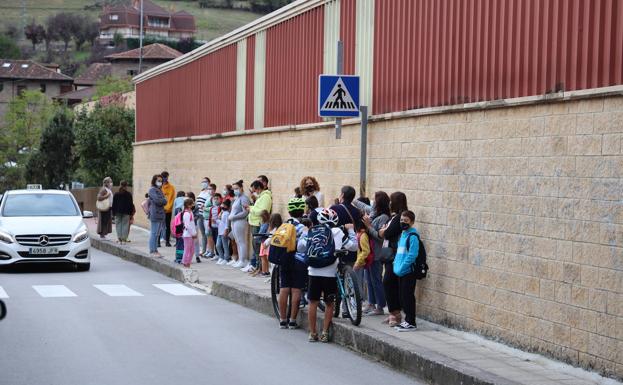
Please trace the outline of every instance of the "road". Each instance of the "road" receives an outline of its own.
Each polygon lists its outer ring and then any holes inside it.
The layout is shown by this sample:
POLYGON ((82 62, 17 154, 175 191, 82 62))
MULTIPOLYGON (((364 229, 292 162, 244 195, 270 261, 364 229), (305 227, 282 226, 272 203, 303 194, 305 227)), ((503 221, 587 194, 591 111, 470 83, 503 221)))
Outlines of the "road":
POLYGON ((306 331, 298 330, 280 330, 274 319, 187 287, 142 267, 93 249, 92 271, 82 273, 51 267, 0 271, 0 297, 5 297, 9 311, 7 318, 0 322, 0 385, 101 385, 242 384, 298 385, 351 384, 423 384, 332 344, 308 343, 306 331))

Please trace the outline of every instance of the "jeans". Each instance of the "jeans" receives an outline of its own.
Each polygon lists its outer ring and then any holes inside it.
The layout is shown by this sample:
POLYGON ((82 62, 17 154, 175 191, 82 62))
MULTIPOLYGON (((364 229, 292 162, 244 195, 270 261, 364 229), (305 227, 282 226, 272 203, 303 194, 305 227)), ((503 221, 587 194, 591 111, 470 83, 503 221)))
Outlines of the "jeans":
POLYGON ((220 258, 225 260, 228 261, 230 260, 230 244, 229 239, 227 236, 223 235, 218 235, 216 245, 217 252, 220 258))
POLYGON ((157 252, 158 241, 162 230, 162 222, 160 221, 151 221, 150 224, 149 250, 150 253, 154 253, 157 252))
POLYGON ((115 217, 115 222, 116 228, 117 238, 122 241, 126 241, 128 240, 130 225, 130 215, 124 214, 116 214, 115 217))
POLYGON ((377 307, 382 309, 386 306, 386 302, 384 290, 382 280, 382 264, 378 261, 374 261, 365 271, 366 278, 368 290, 368 303, 370 304, 377 305, 377 307))
POLYGON ((398 278, 399 284, 400 300, 403 310, 405 314, 405 321, 412 325, 416 325, 416 306, 415 293, 416 281, 415 274, 416 273, 412 272, 404 276, 398 278))
POLYGON ((201 255, 207 251, 206 246, 207 248, 207 240, 205 224, 205 220, 201 217, 197 216, 197 228, 200 235, 199 246, 200 246, 199 250, 201 255))
POLYGON ((259 233, 260 227, 261 226, 254 226, 252 225, 250 226, 252 238, 253 255, 250 264, 257 269, 261 268, 260 267, 260 262, 259 255, 261 243, 261 239, 258 237, 254 237, 255 234, 259 233))

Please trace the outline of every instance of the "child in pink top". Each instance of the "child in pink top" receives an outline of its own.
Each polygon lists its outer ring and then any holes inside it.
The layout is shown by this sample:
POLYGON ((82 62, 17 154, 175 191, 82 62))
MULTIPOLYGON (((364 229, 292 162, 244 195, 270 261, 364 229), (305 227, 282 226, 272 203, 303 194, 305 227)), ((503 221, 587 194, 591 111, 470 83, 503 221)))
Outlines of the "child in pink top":
POLYGON ((184 229, 182 237, 184 242, 184 252, 182 260, 183 267, 189 268, 194 254, 194 240, 197 236, 197 231, 192 210, 192 206, 194 205, 194 201, 190 198, 185 198, 184 203, 183 219, 184 229))

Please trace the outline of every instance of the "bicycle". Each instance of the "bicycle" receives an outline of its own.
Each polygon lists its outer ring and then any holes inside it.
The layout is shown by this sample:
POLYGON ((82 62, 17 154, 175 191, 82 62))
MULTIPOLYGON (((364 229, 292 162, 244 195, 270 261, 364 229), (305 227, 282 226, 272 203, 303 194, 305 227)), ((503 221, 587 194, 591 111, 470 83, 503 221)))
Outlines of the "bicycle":
POLYGON ((338 290, 338 295, 335 302, 334 317, 338 317, 340 314, 340 306, 343 301, 346 305, 346 313, 352 324, 356 326, 360 325, 362 316, 362 299, 359 287, 358 277, 350 265, 342 262, 342 257, 346 256, 348 252, 344 250, 336 251, 340 260, 338 264, 336 275, 338 290))

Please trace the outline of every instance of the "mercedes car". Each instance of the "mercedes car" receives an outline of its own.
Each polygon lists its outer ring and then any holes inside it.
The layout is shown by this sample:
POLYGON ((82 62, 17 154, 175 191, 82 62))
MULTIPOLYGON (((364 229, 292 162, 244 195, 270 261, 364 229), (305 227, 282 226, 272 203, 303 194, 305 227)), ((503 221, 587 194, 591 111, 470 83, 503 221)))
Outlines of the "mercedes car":
POLYGON ((67 191, 51 190, 28 189, 7 191, 2 197, 0 204, 0 266, 27 263, 71 263, 80 271, 88 271, 90 267, 90 242, 88 229, 82 218, 92 217, 93 213, 86 211, 82 213, 73 195, 67 191))

